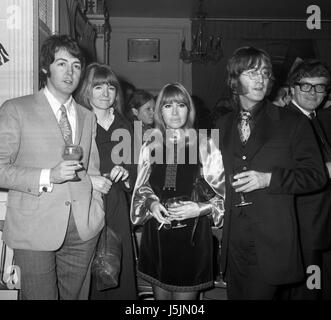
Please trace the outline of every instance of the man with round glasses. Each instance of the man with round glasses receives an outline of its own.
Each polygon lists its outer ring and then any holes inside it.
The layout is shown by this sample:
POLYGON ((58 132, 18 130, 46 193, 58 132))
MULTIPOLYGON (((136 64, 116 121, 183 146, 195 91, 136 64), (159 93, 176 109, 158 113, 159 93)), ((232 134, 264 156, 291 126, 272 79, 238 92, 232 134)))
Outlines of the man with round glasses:
POLYGON ((295 114, 272 104, 266 98, 271 90, 273 80, 271 59, 265 51, 251 47, 244 47, 236 50, 227 63, 228 83, 233 94, 234 106, 228 113, 222 115, 216 125, 219 130, 221 147, 226 176, 226 189, 225 210, 222 241, 221 264, 227 287, 228 298, 232 300, 265 299, 276 299, 282 285, 298 282, 304 277, 297 226, 294 195, 313 191, 323 187, 326 181, 324 166, 313 132, 308 120, 303 116, 295 114))
MULTIPOLYGON (((307 288, 306 280, 289 289, 289 299, 314 299, 325 298, 327 294, 330 300, 331 266, 331 183, 329 182, 324 189, 304 195, 297 196, 296 202, 299 224, 301 245, 305 269, 312 265, 318 266, 322 272, 322 281, 321 288, 307 288)), ((315 59, 307 59, 300 62, 292 71, 288 77, 288 82, 290 86, 292 95, 292 100, 288 108, 309 118, 317 140, 318 145, 322 153, 326 171, 330 177, 331 169, 331 148, 330 143, 331 133, 327 134, 323 125, 326 120, 329 124, 325 123, 326 127, 330 126, 330 116, 323 113, 316 113, 316 111, 326 96, 331 77, 330 71, 327 66, 320 61, 315 59)))
POLYGON ((266 67, 264 67, 260 70, 248 70, 242 73, 242 75, 247 76, 252 80, 258 80, 260 76, 263 79, 270 79, 272 75, 271 71, 266 67))

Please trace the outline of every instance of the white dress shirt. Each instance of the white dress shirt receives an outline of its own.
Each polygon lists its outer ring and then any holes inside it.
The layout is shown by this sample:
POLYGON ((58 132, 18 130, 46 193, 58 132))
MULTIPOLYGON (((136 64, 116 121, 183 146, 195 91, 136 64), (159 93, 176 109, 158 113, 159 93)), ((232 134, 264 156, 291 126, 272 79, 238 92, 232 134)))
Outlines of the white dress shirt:
MULTIPOLYGON (((77 124, 76 115, 76 111, 72 96, 63 104, 67 111, 67 115, 72 131, 72 139, 74 143, 75 137, 77 124)), ((58 122, 60 121, 61 115, 61 111, 60 109, 62 104, 60 103, 48 89, 45 85, 44 93, 58 122)), ((51 192, 53 188, 53 184, 50 183, 50 169, 42 169, 39 182, 39 191, 42 192, 47 190, 47 192, 51 192)))

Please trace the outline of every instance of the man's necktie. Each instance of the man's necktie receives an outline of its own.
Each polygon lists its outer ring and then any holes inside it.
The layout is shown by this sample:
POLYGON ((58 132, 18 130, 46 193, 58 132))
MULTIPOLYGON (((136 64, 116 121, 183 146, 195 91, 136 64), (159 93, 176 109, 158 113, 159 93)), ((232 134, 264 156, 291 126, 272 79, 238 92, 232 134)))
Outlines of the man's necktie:
POLYGON ((72 131, 71 126, 68 119, 66 109, 64 105, 62 105, 60 109, 61 113, 61 118, 60 116, 59 124, 62 134, 63 137, 67 145, 73 143, 72 138, 72 131))
POLYGON ((309 114, 309 116, 310 118, 316 135, 319 142, 320 147, 324 157, 325 162, 326 161, 331 161, 331 148, 327 140, 324 132, 316 116, 315 112, 313 112, 309 114))
POLYGON ((251 118, 251 116, 250 112, 246 111, 241 111, 240 113, 240 117, 238 125, 238 127, 240 138, 243 144, 245 144, 247 141, 250 135, 251 131, 250 124, 249 122, 251 118))

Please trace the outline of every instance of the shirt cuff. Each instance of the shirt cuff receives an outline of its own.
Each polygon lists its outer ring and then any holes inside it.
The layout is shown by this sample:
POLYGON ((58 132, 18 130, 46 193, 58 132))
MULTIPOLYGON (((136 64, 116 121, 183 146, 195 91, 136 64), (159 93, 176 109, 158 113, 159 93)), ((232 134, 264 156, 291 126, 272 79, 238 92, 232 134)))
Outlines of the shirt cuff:
POLYGON ((53 183, 50 182, 50 169, 42 169, 40 177, 39 186, 39 192, 52 192, 53 188, 53 183))

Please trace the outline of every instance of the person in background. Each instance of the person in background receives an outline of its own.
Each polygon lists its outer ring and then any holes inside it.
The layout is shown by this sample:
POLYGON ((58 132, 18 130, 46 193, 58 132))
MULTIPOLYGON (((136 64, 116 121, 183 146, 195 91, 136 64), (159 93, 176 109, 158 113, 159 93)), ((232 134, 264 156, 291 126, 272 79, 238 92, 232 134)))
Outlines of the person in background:
POLYGON ((218 120, 221 116, 227 113, 232 111, 235 107, 236 103, 233 101, 233 97, 226 99, 219 99, 215 105, 212 109, 210 116, 210 117, 212 124, 212 128, 214 128, 215 127, 218 120))
POLYGON ((290 103, 291 99, 291 94, 290 89, 288 86, 284 85, 282 86, 280 86, 273 101, 271 102, 275 105, 281 107, 285 107, 290 103))
POLYGON ((300 247, 295 206, 295 195, 312 192, 323 187, 326 182, 324 164, 309 121, 303 116, 294 114, 285 109, 273 105, 266 98, 271 89, 273 76, 270 57, 265 51, 251 47, 243 47, 236 50, 227 63, 228 83, 233 93, 236 108, 221 117, 215 127, 219 129, 221 150, 223 155, 226 178, 226 196, 221 258, 222 270, 226 278, 228 299, 264 299, 268 300, 275 299, 283 285, 300 281, 304 276, 300 247))
POLYGON ((129 101, 130 100, 133 93, 136 89, 134 85, 131 83, 123 79, 119 79, 120 86, 122 91, 123 99, 123 103, 122 101, 125 110, 126 109, 129 101))
POLYGON ((88 109, 95 113, 97 120, 97 130, 96 141, 100 157, 100 169, 101 175, 91 177, 93 188, 103 193, 104 197, 106 212, 106 224, 122 239, 123 252, 119 282, 119 287, 102 291, 98 291, 96 287, 96 280, 92 274, 92 281, 90 298, 93 300, 100 299, 123 300, 133 300, 137 299, 135 264, 133 249, 131 225, 129 215, 129 205, 126 194, 130 192, 134 183, 131 173, 132 168, 131 155, 130 151, 131 149, 131 139, 124 145, 123 158, 119 158, 120 155, 119 150, 116 146, 119 142, 112 138, 115 131, 119 133, 129 133, 130 137, 132 133, 129 125, 123 116, 123 105, 121 89, 120 85, 116 76, 109 66, 93 63, 88 66, 86 70, 85 76, 77 92, 77 100, 88 109), (109 174, 108 178, 104 177, 105 174, 109 174))
POLYGON ((148 92, 144 90, 139 89, 134 91, 128 103, 127 109, 127 113, 133 125, 133 121, 141 121, 143 131, 143 135, 146 130, 153 128, 154 122, 154 117, 155 101, 153 96, 148 92))
POLYGON ((325 99, 324 103, 322 104, 322 108, 325 109, 329 108, 331 105, 331 93, 330 91, 325 99))
POLYGON ((96 190, 92 191, 90 175, 99 175, 99 157, 95 142, 96 124, 94 114, 81 106, 73 99, 72 94, 78 85, 84 65, 84 58, 80 49, 75 41, 66 35, 55 35, 46 39, 41 48, 41 76, 43 88, 35 94, 6 101, 0 109, 0 187, 9 189, 6 218, 3 237, 8 246, 14 249, 14 259, 21 272, 21 298, 44 300, 62 299, 72 300, 88 298, 90 278, 90 268, 99 234, 104 224, 104 215, 101 193, 96 190), (62 160, 64 146, 73 144, 80 145, 84 151, 81 160, 62 160), (76 176, 76 170, 80 181, 71 180, 76 176))
MULTIPOLYGON (((289 299, 297 299, 301 300, 306 299, 313 300, 321 298, 329 291, 329 300, 330 298, 330 282, 324 282, 324 278, 330 281, 331 269, 330 259, 331 251, 331 185, 329 180, 325 188, 296 197, 296 204, 298 215, 301 246, 305 270, 314 265, 319 267, 322 272, 322 288, 308 288, 306 281, 310 274, 307 271, 307 276, 302 282, 290 287, 289 294, 289 299), (325 257, 324 262, 330 261, 323 266, 323 256, 325 257)), ((288 107, 288 109, 305 116, 309 119, 317 140, 318 145, 322 153, 326 171, 327 171, 330 178, 331 166, 331 147, 329 142, 331 138, 331 132, 323 129, 323 123, 326 127, 330 127, 328 112, 316 112, 322 102, 327 94, 327 90, 330 84, 331 76, 330 71, 327 66, 320 61, 315 59, 306 59, 297 64, 288 77, 292 95, 292 100, 288 107)))
POLYGON ((212 127, 211 114, 210 110, 206 107, 204 101, 199 97, 195 95, 192 95, 192 99, 196 110, 196 112, 195 129, 211 129, 212 127))
POLYGON ((134 225, 143 225, 138 267, 139 275, 145 280, 152 284, 155 299, 170 300, 197 299, 199 291, 211 287, 213 283, 213 249, 211 225, 222 226, 223 206, 225 193, 222 155, 211 139, 200 141, 196 138, 193 126, 195 115, 195 110, 191 97, 185 88, 179 83, 172 83, 164 86, 161 90, 156 101, 155 116, 155 149, 149 140, 142 146, 139 162, 137 179, 132 198, 131 209, 131 220, 134 225), (196 151, 196 158, 190 159, 189 152, 196 151), (157 154, 162 155, 155 163, 152 157, 157 154), (204 190, 204 194, 193 191, 198 187, 204 190))

